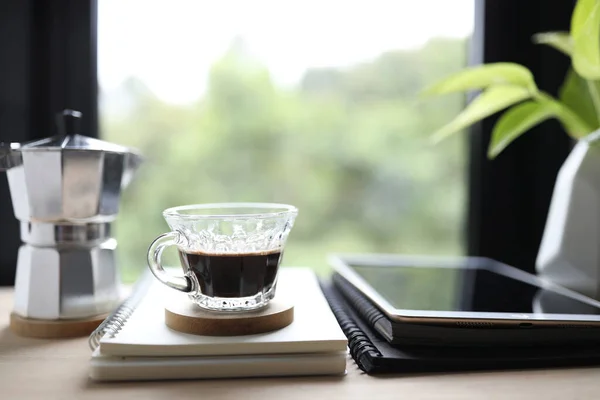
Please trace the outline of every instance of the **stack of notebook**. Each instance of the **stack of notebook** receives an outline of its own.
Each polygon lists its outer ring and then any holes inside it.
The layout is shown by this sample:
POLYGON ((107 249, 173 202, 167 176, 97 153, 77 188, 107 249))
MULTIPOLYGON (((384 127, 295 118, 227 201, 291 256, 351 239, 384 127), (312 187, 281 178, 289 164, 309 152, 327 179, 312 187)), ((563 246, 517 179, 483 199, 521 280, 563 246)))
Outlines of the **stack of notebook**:
POLYGON ((361 292, 339 274, 334 273, 331 280, 321 282, 322 289, 340 325, 348 338, 348 345, 352 356, 362 370, 371 374, 394 372, 410 373, 427 371, 431 372, 461 370, 518 369, 529 368, 595 365, 600 364, 600 346, 522 347, 505 347, 493 346, 473 348, 469 347, 434 347, 418 346, 389 342, 382 333, 387 317, 361 292))
POLYGON ((298 268, 283 268, 280 273, 278 284, 278 294, 289 296, 294 305, 294 321, 289 326, 273 332, 255 335, 222 337, 191 335, 169 329, 164 323, 164 300, 166 292, 170 290, 148 275, 137 284, 130 298, 91 335, 90 342, 93 352, 91 360, 90 378, 101 381, 212 378, 270 376, 345 374, 347 340, 322 293, 315 275, 310 269, 298 268))
POLYGON ((172 290, 165 287, 148 274, 139 282, 130 298, 91 335, 90 344, 93 350, 90 372, 91 379, 103 381, 208 378, 345 374, 347 347, 359 367, 368 373, 495 369, 581 365, 598 365, 600 361, 600 347, 576 346, 514 348, 493 346, 474 348, 419 347, 388 341, 381 327, 386 325, 386 316, 357 289, 340 275, 334 274, 331 280, 319 282, 312 270, 301 268, 285 268, 280 271, 277 294, 289 296, 294 305, 294 320, 291 325, 273 332, 254 335, 222 337, 191 335, 169 329, 164 322, 164 300, 172 290))

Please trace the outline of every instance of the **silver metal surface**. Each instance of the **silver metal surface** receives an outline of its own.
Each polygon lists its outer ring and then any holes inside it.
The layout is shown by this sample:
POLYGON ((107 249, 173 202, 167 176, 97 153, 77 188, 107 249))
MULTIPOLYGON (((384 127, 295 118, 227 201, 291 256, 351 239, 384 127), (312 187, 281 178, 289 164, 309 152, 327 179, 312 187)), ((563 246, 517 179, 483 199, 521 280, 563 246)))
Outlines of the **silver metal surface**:
POLYGON ((21 153, 17 151, 21 146, 17 143, 6 143, 0 142, 0 172, 17 166, 22 163, 21 153))
POLYGON ((27 244, 20 247, 15 285, 14 311, 23 317, 45 319, 64 319, 83 318, 110 312, 120 301, 120 287, 115 254, 116 244, 115 239, 110 239, 97 246, 89 248, 68 246, 48 247, 38 247, 27 244))
MULTIPOLYGON (((129 151, 120 153, 101 149, 95 140, 93 149, 58 148, 52 147, 45 148, 24 146, 13 151, 22 158, 22 164, 13 166, 7 172, 14 212, 17 219, 24 221, 112 221, 118 212, 121 192, 131 180, 142 160, 138 154, 129 151)), ((9 157, 18 157, 15 154, 9 157)))
POLYGON ((25 243, 40 247, 44 247, 62 245, 74 245, 84 247, 90 247, 98 245, 110 238, 111 238, 111 223, 105 223, 67 224, 63 224, 28 222, 21 222, 20 226, 21 234, 21 240, 25 243))
POLYGON ((6 170, 15 217, 21 221, 21 239, 25 243, 19 250, 15 289, 15 312, 25 317, 46 319, 85 318, 109 312, 119 301, 119 282, 115 257, 116 241, 111 238, 110 222, 117 216, 121 194, 142 162, 142 157, 132 149, 78 134, 78 123, 82 113, 72 110, 63 110, 58 119, 59 135, 26 143, 0 143, 0 170, 6 170))

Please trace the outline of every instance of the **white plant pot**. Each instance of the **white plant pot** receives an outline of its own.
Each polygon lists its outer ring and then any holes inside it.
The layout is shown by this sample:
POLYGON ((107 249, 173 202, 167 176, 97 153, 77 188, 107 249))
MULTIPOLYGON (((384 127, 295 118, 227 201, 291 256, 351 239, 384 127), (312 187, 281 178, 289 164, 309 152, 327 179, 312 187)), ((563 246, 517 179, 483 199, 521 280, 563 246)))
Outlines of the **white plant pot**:
POLYGON ((565 287, 596 299, 600 299, 600 148, 599 131, 578 142, 560 169, 555 186, 542 240, 536 262, 536 268, 539 275, 565 287))

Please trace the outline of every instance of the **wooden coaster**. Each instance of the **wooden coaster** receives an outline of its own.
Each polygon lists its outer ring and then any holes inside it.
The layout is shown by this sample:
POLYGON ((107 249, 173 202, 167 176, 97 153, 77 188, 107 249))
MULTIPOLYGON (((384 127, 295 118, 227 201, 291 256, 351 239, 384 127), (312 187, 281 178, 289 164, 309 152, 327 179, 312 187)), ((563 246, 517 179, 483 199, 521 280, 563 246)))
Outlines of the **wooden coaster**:
POLYGON ((63 320, 46 320, 25 318, 13 312, 10 314, 10 328, 16 334, 24 337, 50 339, 66 338, 81 337, 90 335, 108 315, 101 315, 85 319, 63 320))
POLYGON ((272 331, 283 328, 292 323, 294 316, 294 310, 293 305, 286 301, 274 299, 265 307, 257 311, 245 312, 216 312, 204 310, 188 300, 180 298, 176 301, 171 301, 165 308, 165 322, 168 327, 181 332, 200 335, 217 336, 232 336, 256 334, 272 331))

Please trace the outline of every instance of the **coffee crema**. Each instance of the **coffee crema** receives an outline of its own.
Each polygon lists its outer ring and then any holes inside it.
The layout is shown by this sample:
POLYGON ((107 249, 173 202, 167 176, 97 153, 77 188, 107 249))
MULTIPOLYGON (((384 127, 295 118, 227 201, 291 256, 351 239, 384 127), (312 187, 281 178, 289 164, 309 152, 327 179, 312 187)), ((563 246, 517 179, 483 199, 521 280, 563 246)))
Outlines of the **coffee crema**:
POLYGON ((275 282, 282 253, 281 248, 270 252, 240 253, 225 253, 213 254, 201 252, 186 252, 179 250, 179 254, 182 264, 186 266, 188 271, 194 274, 199 285, 200 294, 213 297, 232 298, 253 296, 259 293, 268 291, 272 288, 275 282))

